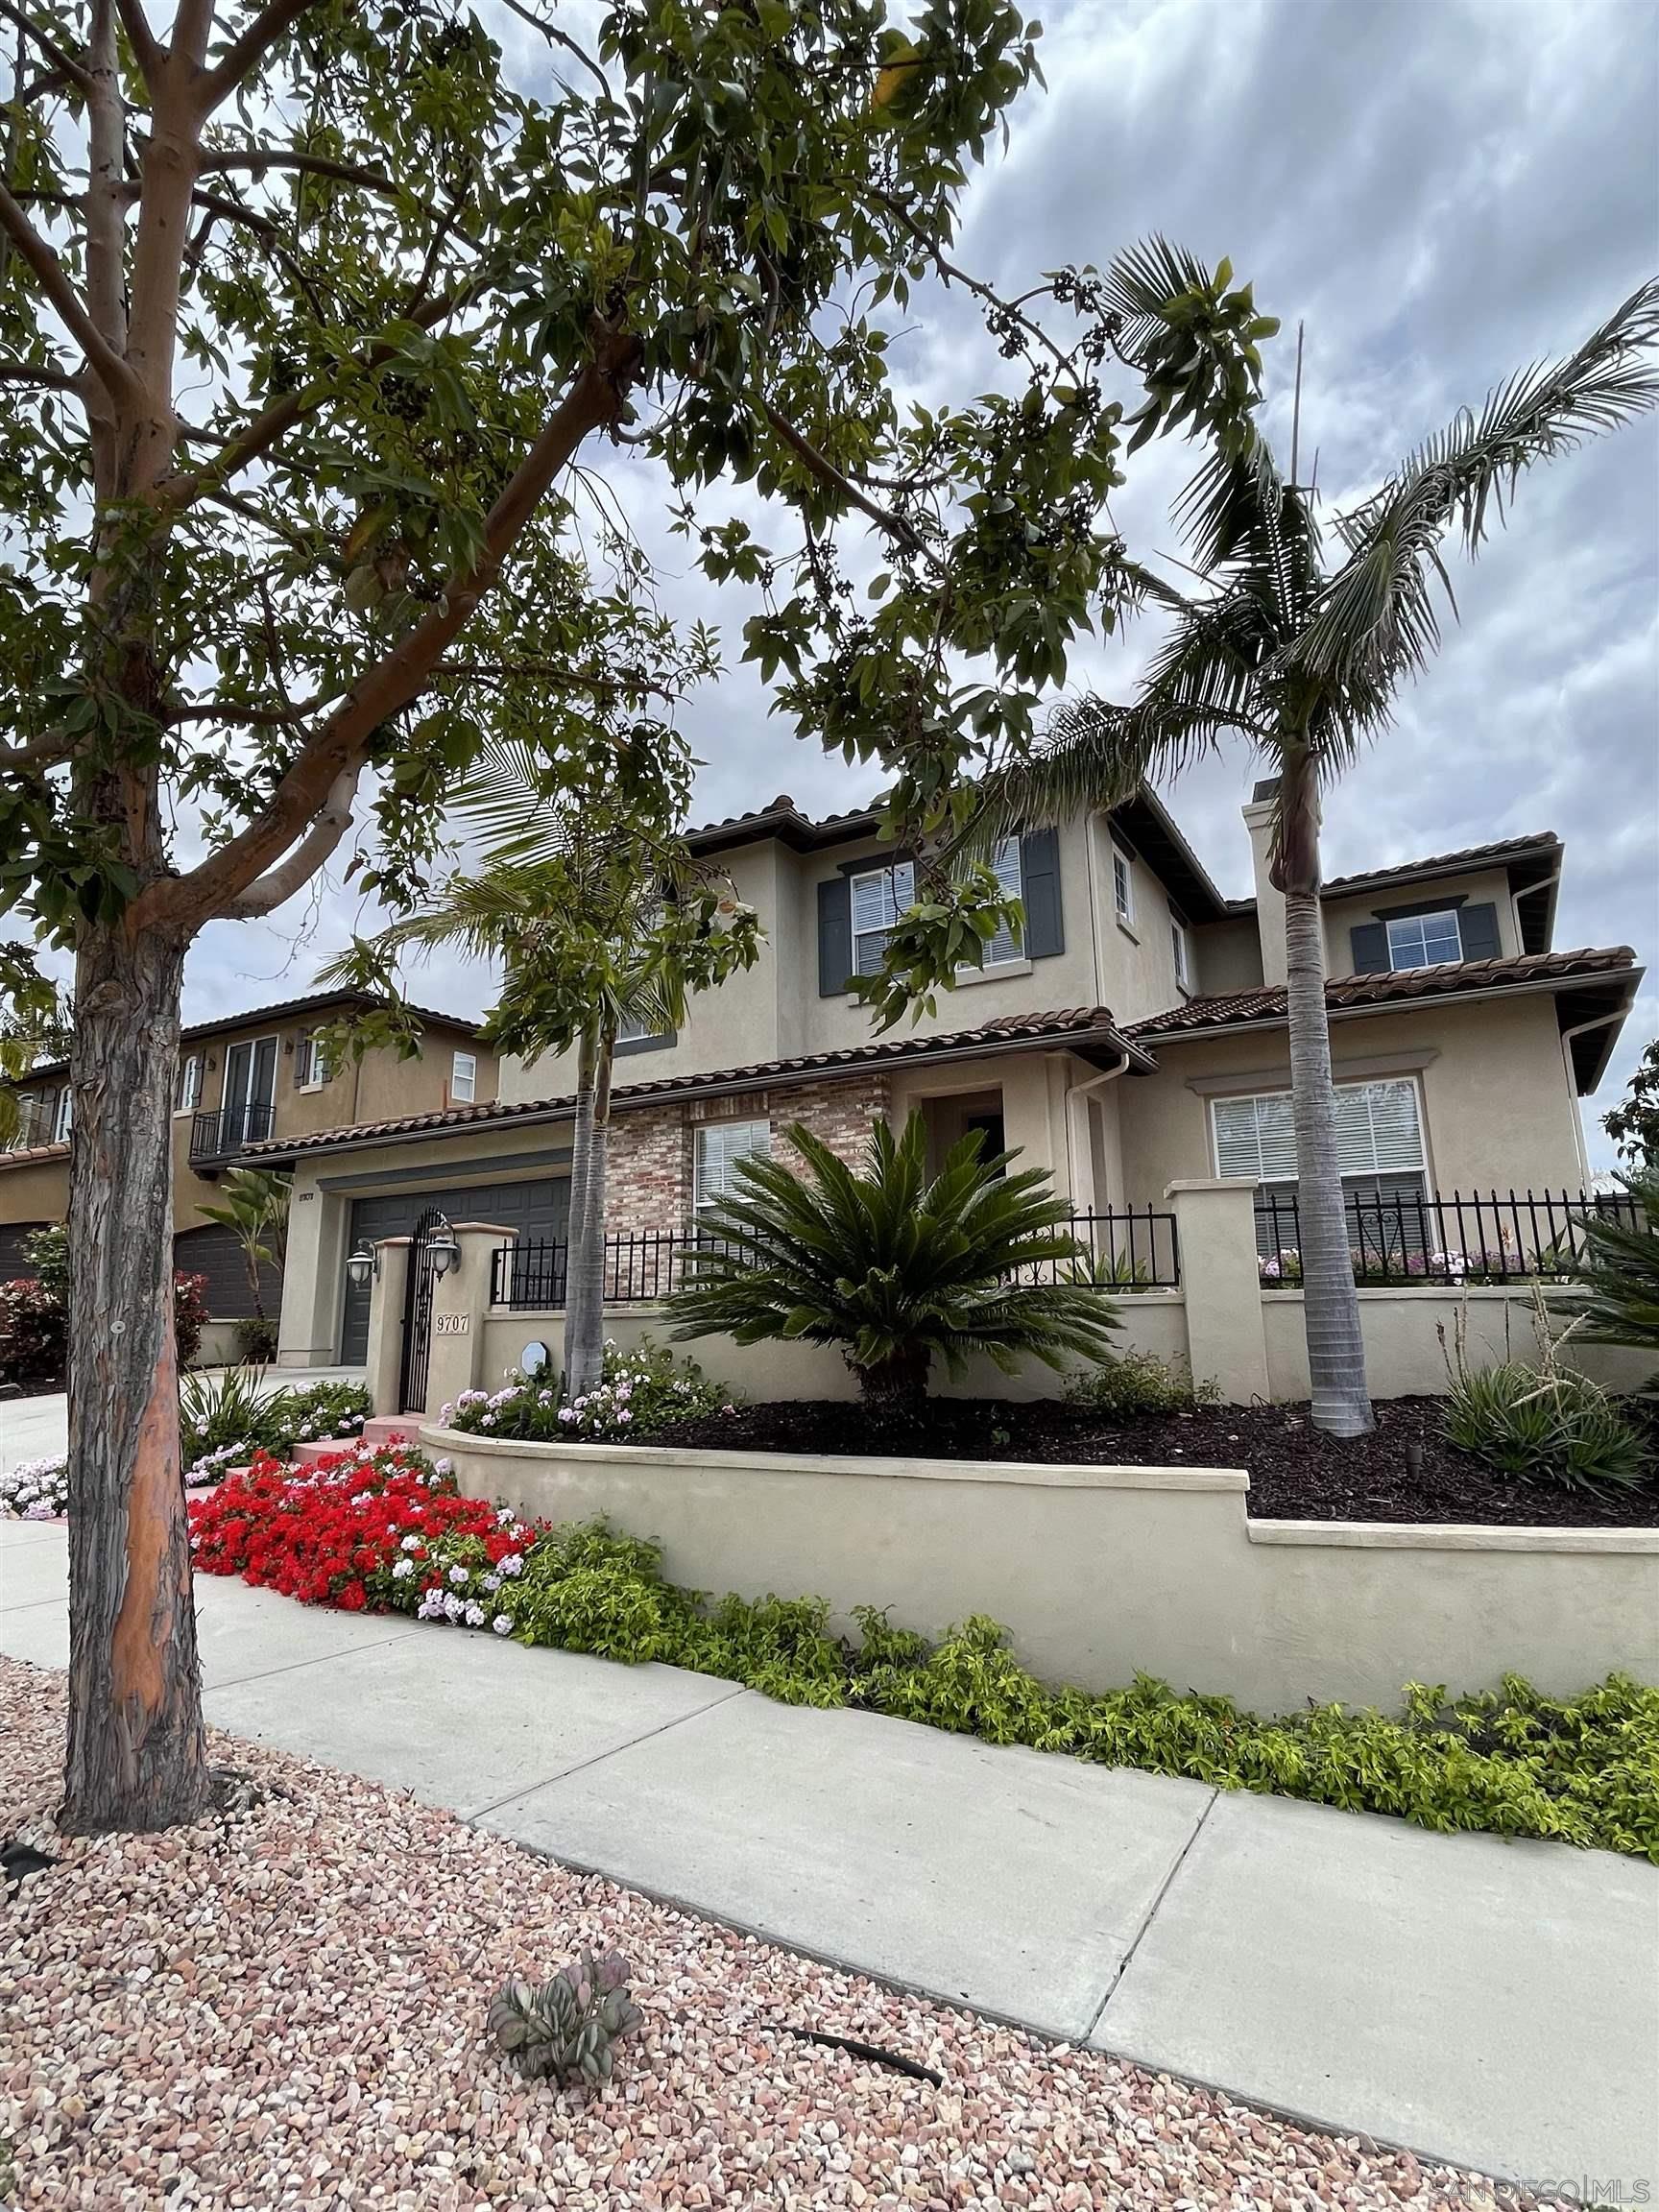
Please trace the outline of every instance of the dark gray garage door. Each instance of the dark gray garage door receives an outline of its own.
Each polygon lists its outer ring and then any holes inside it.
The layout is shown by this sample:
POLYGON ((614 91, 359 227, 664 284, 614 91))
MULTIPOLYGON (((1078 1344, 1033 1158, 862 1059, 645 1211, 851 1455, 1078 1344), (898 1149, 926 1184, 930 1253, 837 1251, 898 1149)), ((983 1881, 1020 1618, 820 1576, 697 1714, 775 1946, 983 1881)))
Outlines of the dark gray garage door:
POLYGON ((32 1272, 27 1248, 28 1240, 38 1229, 49 1225, 45 1223, 0 1224, 0 1281, 9 1281, 23 1277, 32 1272))
MULTIPOLYGON (((225 1225, 213 1224, 180 1233, 175 1239, 175 1270, 204 1276, 207 1310, 213 1319, 237 1319, 253 1315, 254 1307, 244 1249, 234 1233, 225 1225)), ((267 1262, 259 1265, 260 1296, 265 1317, 276 1320, 281 1310, 282 1281, 280 1269, 267 1262)))
MULTIPOLYGON (((568 1215, 568 1178, 554 1177, 494 1186, 418 1190, 386 1197, 358 1199, 352 1204, 349 1249, 355 1249, 361 1240, 373 1241, 412 1233, 425 1210, 436 1207, 452 1221, 482 1221, 517 1229, 520 1239, 564 1237, 568 1215)), ((359 1290, 347 1280, 340 1358, 343 1364, 361 1364, 367 1354, 370 1289, 359 1290)))

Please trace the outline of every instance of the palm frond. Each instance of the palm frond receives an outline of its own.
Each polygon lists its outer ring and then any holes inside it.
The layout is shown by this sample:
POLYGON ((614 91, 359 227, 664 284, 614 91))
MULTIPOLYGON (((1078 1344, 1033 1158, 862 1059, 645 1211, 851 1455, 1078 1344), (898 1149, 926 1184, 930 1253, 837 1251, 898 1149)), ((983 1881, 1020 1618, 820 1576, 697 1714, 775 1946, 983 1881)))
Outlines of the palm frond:
POLYGON ((1441 641, 1432 587, 1452 588, 1439 549, 1449 528, 1458 527, 1467 555, 1477 554, 1493 517, 1503 520, 1522 472, 1659 406, 1659 280, 1643 285, 1567 360, 1520 370, 1490 393, 1479 416, 1467 409, 1412 453, 1378 493, 1339 519, 1337 528, 1348 556, 1327 583, 1310 622, 1286 660, 1310 676, 1339 683, 1364 679, 1392 692, 1402 676, 1424 664, 1441 641))
POLYGON ((1157 233, 1118 253, 1106 271, 1101 289, 1106 307, 1122 319, 1117 345, 1130 362, 1140 362, 1151 345, 1166 333, 1166 312, 1169 302, 1210 283, 1209 271, 1185 248, 1157 233))

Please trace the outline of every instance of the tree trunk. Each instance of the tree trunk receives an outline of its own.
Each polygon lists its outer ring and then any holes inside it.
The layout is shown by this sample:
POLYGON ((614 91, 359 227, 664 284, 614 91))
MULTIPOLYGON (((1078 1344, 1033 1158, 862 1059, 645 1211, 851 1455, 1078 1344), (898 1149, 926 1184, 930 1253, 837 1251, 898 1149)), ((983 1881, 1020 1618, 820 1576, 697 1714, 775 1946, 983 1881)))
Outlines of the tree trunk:
POLYGON ((881 1421, 919 1422, 926 1407, 931 1355, 926 1348, 911 1347, 882 1364, 861 1366, 850 1360, 866 1410, 881 1421))
POLYGON ((573 1143, 571 1214, 568 1231, 564 1396, 567 1403, 590 1393, 603 1378, 604 1270, 607 1161, 613 1036, 603 1024, 583 1040, 579 1067, 577 1110, 573 1143))
POLYGON ((77 956, 72 1079, 74 1117, 69 1219, 71 1330, 68 1400, 70 1615, 70 1719, 62 1827, 76 1833, 155 1830, 200 1817, 208 1800, 208 1772, 201 1708, 186 1509, 180 1470, 173 1278, 171 1114, 178 1055, 183 948, 154 929, 131 935, 123 926, 89 932, 77 956))
POLYGON ((1316 847, 1311 888, 1286 889, 1288 1041, 1298 1172, 1298 1207, 1306 1334, 1311 1385, 1311 1418, 1316 1428, 1345 1438, 1368 1433, 1374 1427, 1338 1159, 1336 1108, 1332 1077, 1316 847))

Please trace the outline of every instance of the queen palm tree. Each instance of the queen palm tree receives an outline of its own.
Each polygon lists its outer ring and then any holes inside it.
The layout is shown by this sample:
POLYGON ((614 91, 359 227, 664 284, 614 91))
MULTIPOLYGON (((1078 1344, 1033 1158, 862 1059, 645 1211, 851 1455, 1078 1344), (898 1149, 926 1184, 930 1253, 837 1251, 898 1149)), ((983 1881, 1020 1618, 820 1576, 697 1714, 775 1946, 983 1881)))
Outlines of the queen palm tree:
POLYGON ((619 1030, 630 1020, 655 1034, 683 1025, 688 998, 757 956, 756 916, 686 854, 677 827, 685 795, 671 776, 648 790, 633 778, 616 779, 599 747, 581 784, 552 787, 532 746, 498 739, 488 744, 449 808, 480 840, 475 866, 456 873, 436 899, 325 970, 323 981, 390 988, 399 955, 447 946, 504 966, 502 992, 482 1031, 488 1043, 528 1061, 575 1047, 576 1061, 565 1300, 564 1393, 568 1400, 590 1392, 602 1375, 605 1201, 613 1064, 619 1030))
POLYGON ((1199 591, 1143 579, 1143 591, 1175 617, 1138 699, 1126 709, 1091 697, 1056 709, 1044 746, 987 778, 969 847, 1083 809, 1118 805, 1145 784, 1241 735, 1276 774, 1270 878, 1285 899, 1287 1022, 1297 1161, 1305 1312, 1315 1426, 1345 1437, 1373 1428, 1338 1161, 1321 929, 1320 798, 1389 723, 1400 684, 1428 662, 1440 641, 1437 586, 1455 611, 1442 551, 1455 533, 1472 558, 1526 469, 1620 425, 1658 401, 1659 281, 1638 290, 1565 361, 1522 369, 1405 459, 1375 493, 1334 519, 1335 558, 1323 560, 1310 492, 1285 477, 1255 425, 1200 469, 1175 508, 1199 591))

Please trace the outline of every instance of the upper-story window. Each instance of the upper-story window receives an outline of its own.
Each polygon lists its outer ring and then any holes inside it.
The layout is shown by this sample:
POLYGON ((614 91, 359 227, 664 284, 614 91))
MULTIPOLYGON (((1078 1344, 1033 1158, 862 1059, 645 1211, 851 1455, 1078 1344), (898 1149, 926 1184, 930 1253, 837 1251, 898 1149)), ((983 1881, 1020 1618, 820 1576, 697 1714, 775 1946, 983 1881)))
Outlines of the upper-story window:
POLYGON ((709 1124, 698 1127, 696 1138, 693 1204, 699 1213, 716 1202, 738 1191, 739 1185, 734 1172, 738 1163, 747 1158, 770 1158, 770 1123, 765 1120, 709 1124))
POLYGON ((297 1048, 296 1082, 298 1088, 306 1091, 320 1090, 328 1080, 334 1070, 322 1033, 312 1033, 301 1038, 297 1048))
POLYGON ((457 1050, 453 1053, 450 1086, 451 1101, 458 1104, 474 1102, 476 1087, 476 1057, 473 1053, 457 1050))
POLYGON ((1132 863, 1128 855, 1117 845, 1111 847, 1112 858, 1114 909, 1117 919, 1125 925, 1132 925, 1134 918, 1134 892, 1132 863))
POLYGON ((1388 920, 1386 926, 1390 968, 1399 971, 1457 962, 1464 956, 1457 910, 1448 909, 1440 912, 1388 920))
MULTIPOLYGON (((992 855, 991 866, 1005 896, 1017 900, 1024 900, 1021 842, 1016 836, 1001 840, 992 855)), ((986 968, 1021 960, 1024 950, 1020 928, 1004 925, 986 944, 980 966, 986 968)))
POLYGON ((1172 961, 1176 983, 1184 991, 1191 988, 1190 942, 1188 928, 1183 921, 1171 913, 1170 922, 1170 933, 1172 961))
POLYGON ((201 1103, 203 1064, 200 1053, 190 1053, 180 1061, 176 1094, 176 1111, 182 1113, 194 1112, 201 1103))
POLYGON ((51 1142, 62 1143, 67 1142, 71 1134, 73 1115, 73 1099, 71 1087, 66 1084, 56 1095, 54 1102, 51 1142))
POLYGON ((902 914, 915 902, 915 873, 913 863, 904 861, 852 876, 851 884, 854 972, 861 975, 879 972, 889 938, 902 914))

